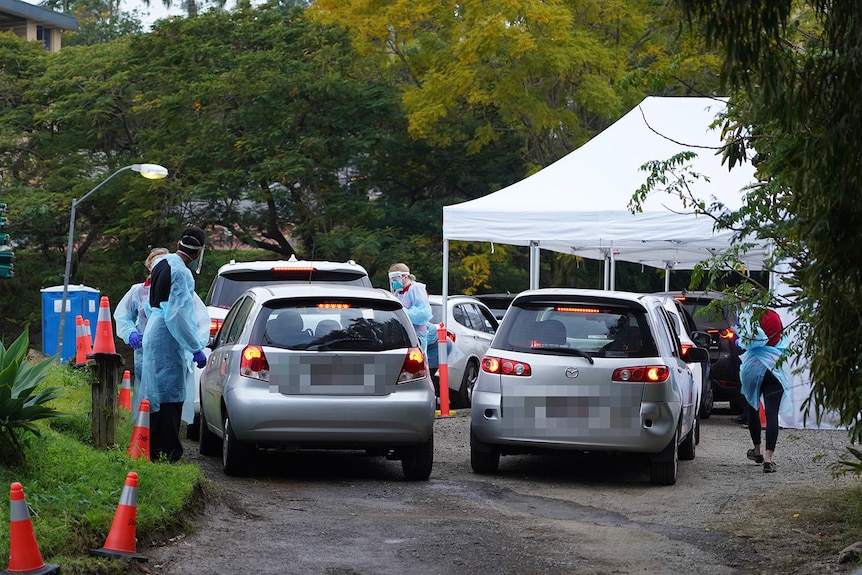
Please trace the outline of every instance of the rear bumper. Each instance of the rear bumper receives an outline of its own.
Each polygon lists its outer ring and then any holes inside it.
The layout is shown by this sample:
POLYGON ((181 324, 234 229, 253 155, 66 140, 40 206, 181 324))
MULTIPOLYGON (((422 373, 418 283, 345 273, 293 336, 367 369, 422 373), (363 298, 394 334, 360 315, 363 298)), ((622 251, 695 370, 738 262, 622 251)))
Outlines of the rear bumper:
POLYGON ((642 402, 639 417, 617 422, 619 426, 600 428, 588 417, 549 422, 536 418, 513 417, 501 410, 501 397, 498 393, 474 391, 471 413, 471 436, 484 445, 493 446, 502 453, 528 453, 532 451, 557 450, 588 451, 609 451, 655 453, 662 451, 672 439, 680 416, 681 405, 677 402, 642 402))
POLYGON ((401 385, 398 392, 380 396, 345 396, 289 395, 270 392, 260 386, 239 386, 226 392, 224 398, 232 429, 239 440, 257 443, 265 446, 302 447, 357 447, 417 444, 426 442, 432 436, 436 400, 431 386, 425 381, 401 385))

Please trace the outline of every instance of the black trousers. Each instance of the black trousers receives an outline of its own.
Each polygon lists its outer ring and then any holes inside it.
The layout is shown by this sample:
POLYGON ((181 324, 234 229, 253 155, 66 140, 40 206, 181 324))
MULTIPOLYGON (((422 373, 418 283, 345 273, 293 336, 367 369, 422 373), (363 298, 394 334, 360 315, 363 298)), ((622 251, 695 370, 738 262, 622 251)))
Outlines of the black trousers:
MULTIPOLYGON (((783 394, 783 388, 781 384, 771 371, 767 370, 762 382, 761 387, 766 423, 766 450, 775 451, 779 430, 779 409, 783 394)), ((759 445, 761 441, 761 425, 759 417, 759 411, 746 402, 750 435, 754 445, 759 445)))
POLYGON ((156 462, 165 457, 171 463, 177 462, 183 454, 183 448, 179 436, 179 432, 183 403, 161 403, 158 411, 150 414, 151 460, 156 462))

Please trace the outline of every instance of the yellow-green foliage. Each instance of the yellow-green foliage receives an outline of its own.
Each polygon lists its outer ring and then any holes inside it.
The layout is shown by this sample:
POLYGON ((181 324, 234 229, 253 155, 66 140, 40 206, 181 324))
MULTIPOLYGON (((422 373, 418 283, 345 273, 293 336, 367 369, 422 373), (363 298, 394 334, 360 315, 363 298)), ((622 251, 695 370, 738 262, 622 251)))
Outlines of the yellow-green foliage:
MULTIPOLYGON (((126 453, 133 425, 129 413, 120 409, 116 447, 106 450, 94 449, 90 435, 90 373, 76 372, 64 366, 55 366, 51 371, 46 384, 63 387, 65 393, 56 403, 55 408, 72 415, 64 419, 43 423, 41 437, 32 436, 25 444, 26 458, 23 464, 14 468, 0 467, 0 479, 5 486, 18 481, 23 487, 36 537, 44 561, 61 564, 64 573, 106 573, 103 559, 88 557, 88 549, 102 547, 110 529, 128 473, 138 473, 136 533, 139 542, 174 534, 184 529, 195 512, 204 479, 199 467, 188 464, 155 464, 139 459, 133 460, 126 453)), ((6 565, 10 556, 7 544, 0 551, 0 565, 6 565)), ((0 527, 0 541, 8 541, 7 523, 0 527)), ((8 497, 2 503, 3 518, 8 518, 8 497)))

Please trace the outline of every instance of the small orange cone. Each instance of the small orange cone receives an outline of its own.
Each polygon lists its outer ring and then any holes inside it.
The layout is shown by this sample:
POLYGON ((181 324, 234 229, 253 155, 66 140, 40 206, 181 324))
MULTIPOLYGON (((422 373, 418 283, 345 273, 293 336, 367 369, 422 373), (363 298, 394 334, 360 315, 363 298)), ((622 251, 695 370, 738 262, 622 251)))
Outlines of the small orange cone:
POLYGON ((767 426, 765 410, 762 400, 760 403, 759 413, 760 423, 762 428, 766 428, 767 426))
POLYGON ((86 336, 86 343, 88 356, 92 354, 93 343, 92 338, 92 333, 89 319, 84 319, 84 324, 86 336))
POLYGON ((95 339, 93 345, 93 354, 99 353, 116 354, 109 300, 107 296, 102 296, 100 300, 100 305, 97 322, 95 339))
POLYGON ((128 454, 134 459, 143 456, 150 461, 150 405, 148 400, 144 399, 140 403, 138 414, 132 433, 128 450, 128 454))
POLYGON ((90 361, 87 357, 90 352, 86 336, 86 326, 85 328, 83 317, 78 314, 75 319, 76 324, 76 366, 81 366, 85 365, 90 361))
POLYGON ((128 472, 124 486, 106 542, 102 548, 89 550, 91 555, 110 557, 131 557, 139 561, 146 562, 147 558, 136 553, 136 509, 138 474, 134 472, 128 472))
POLYGON ((118 406, 119 406, 131 411, 131 392, 130 371, 125 369, 124 373, 118 399, 118 406))
POLYGON ((36 540, 23 490, 21 483, 16 482, 11 484, 10 495, 10 526, 9 537, 10 545, 8 569, 1 573, 25 573, 29 575, 45 575, 59 572, 59 566, 55 564, 45 564, 43 560, 36 540))

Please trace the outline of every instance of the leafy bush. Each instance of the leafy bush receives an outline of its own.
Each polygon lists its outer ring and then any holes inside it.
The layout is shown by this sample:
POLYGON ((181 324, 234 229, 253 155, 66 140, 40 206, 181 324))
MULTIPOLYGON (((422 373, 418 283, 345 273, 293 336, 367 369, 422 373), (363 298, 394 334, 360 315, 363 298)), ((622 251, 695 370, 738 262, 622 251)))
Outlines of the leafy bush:
POLYGON ((61 395, 59 387, 49 387, 38 389, 44 381, 53 362, 53 357, 33 364, 27 360, 27 352, 29 348, 29 339, 27 329, 10 345, 8 351, 0 341, 0 455, 3 461, 14 463, 23 460, 24 452, 17 433, 24 431, 39 436, 40 432, 34 422, 41 419, 57 417, 64 414, 45 404, 61 395))

